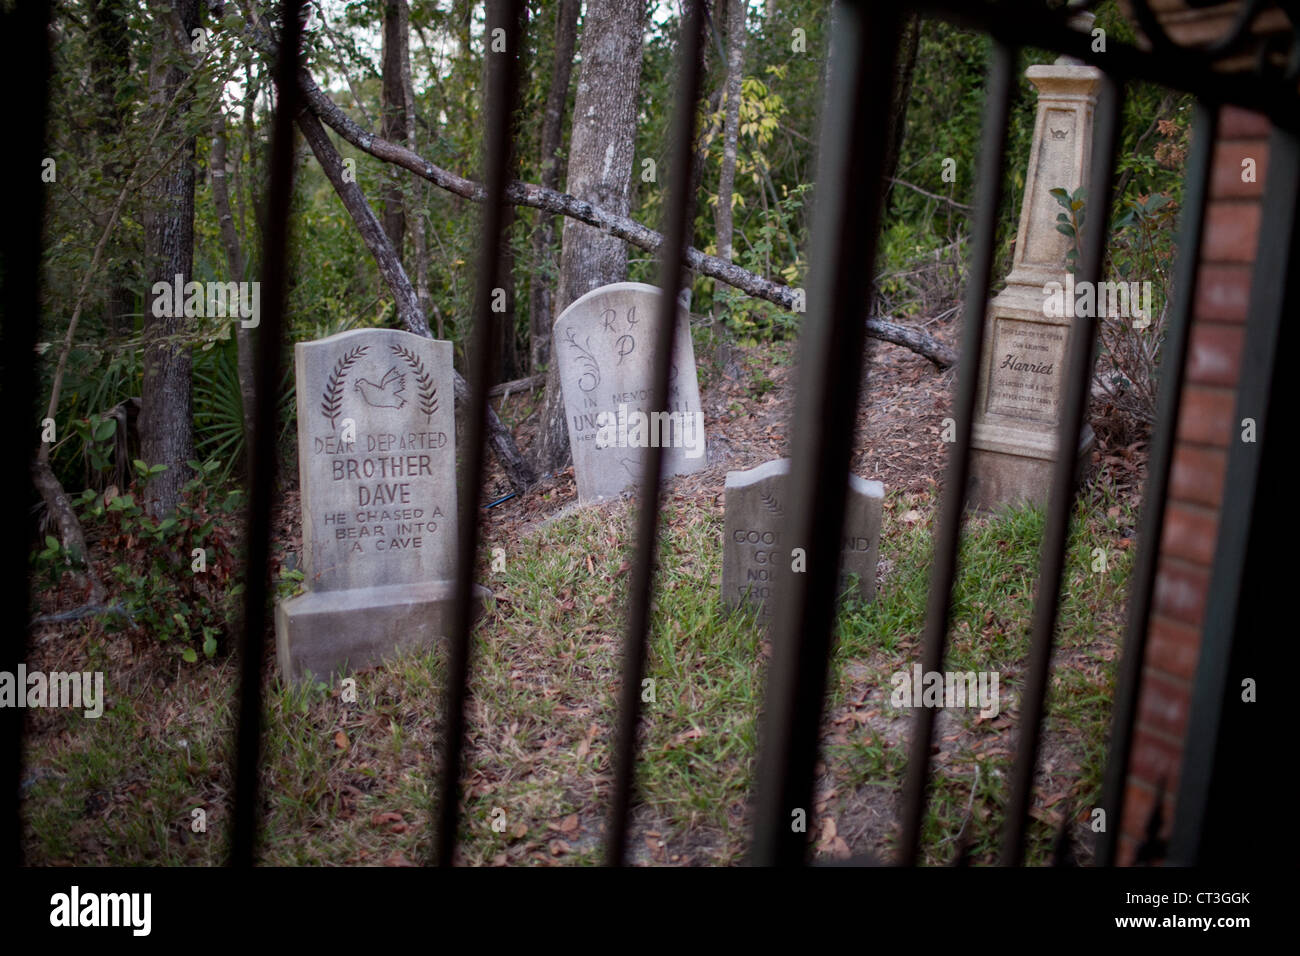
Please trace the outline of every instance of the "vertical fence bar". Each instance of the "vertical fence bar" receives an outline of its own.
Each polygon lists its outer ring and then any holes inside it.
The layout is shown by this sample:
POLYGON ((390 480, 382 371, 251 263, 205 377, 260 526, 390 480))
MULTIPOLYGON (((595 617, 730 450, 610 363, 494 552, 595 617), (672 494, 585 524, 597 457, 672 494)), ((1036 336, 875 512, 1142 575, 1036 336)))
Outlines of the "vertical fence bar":
MULTIPOLYGON (((37 385, 35 350, 40 308, 42 230, 47 187, 37 179, 44 151, 51 65, 48 32, 50 5, 44 1, 6 5, 0 13, 0 52, 7 67, 8 89, 22 89, 11 105, 10 132, 14 138, 0 157, 3 181, 9 185, 6 228, 0 232, 0 311, 4 317, 0 345, 0 402, 18 418, 18 443, 25 452, 11 456, 2 481, 5 499, 28 515, 27 504, 34 496, 26 443, 31 437, 37 385)), ((31 537, 29 523, 19 520, 17 532, 5 536, 3 602, 10 622, 0 655, 0 668, 13 675, 27 658, 29 602, 28 559, 31 537)), ((4 833, 0 862, 19 867, 23 860, 20 802, 24 710, 6 706, 0 709, 3 772, 0 778, 0 824, 4 833)))
MULTIPOLYGON (((1278 463, 1277 451, 1289 422, 1283 408, 1273 403, 1282 390, 1274 378, 1282 364, 1282 324, 1294 321, 1295 295, 1300 285, 1300 233, 1296 219, 1300 194, 1300 143, 1293 113, 1284 119, 1292 128, 1275 126, 1268 141, 1268 173, 1233 422, 1234 431, 1247 418, 1255 421, 1256 441, 1232 440, 1229 450, 1223 500, 1186 737, 1198 745, 1185 748, 1179 779, 1169 863, 1188 867, 1199 863, 1215 776, 1223 771, 1222 728, 1226 695, 1234 695, 1234 708, 1241 707, 1240 688, 1228 687, 1234 641, 1261 641, 1276 628, 1259 607, 1245 603, 1251 587, 1260 588, 1258 563, 1271 548, 1262 528, 1278 518, 1258 511, 1266 451, 1278 463), (1244 578, 1253 569, 1255 580, 1244 578)), ((1251 762, 1238 757, 1238 765, 1250 766, 1251 762)), ((1250 770, 1263 779, 1257 765, 1250 770)), ((1245 746, 1233 736, 1239 751, 1245 746)))
POLYGON ((486 199, 483 209, 481 248, 469 362, 469 406, 465 424, 465 447, 459 496, 458 551, 446 695, 447 705, 435 848, 438 866, 453 866, 459 813, 460 780, 473 620, 473 580, 477 547, 488 395, 494 350, 490 348, 493 324, 492 295, 500 271, 511 145, 510 128, 518 76, 518 54, 523 8, 522 0, 490 0, 498 15, 488 19, 504 30, 504 52, 489 52, 485 160, 486 199))
MULTIPOLYGON (((1020 865, 1023 857, 1023 845, 1045 705, 1071 515, 1077 486, 1079 439, 1088 406, 1097 336, 1097 319, 1076 315, 1070 336, 1066 386, 1045 532, 1041 547, 1028 672, 1022 699, 1020 730, 1000 859, 1003 865, 1020 865)), ((1122 91, 1112 76, 1103 74, 1087 195, 1091 228, 1085 231, 1082 264, 1083 280, 1095 286, 1102 272, 1112 198, 1115 158, 1122 117, 1122 91)))
POLYGON ((836 605, 841 530, 844 517, 849 466, 864 359, 865 322, 878 234, 883 153, 877 137, 887 124, 898 38, 898 5, 848 1, 834 8, 828 87, 822 117, 806 316, 800 338, 800 384, 791 432, 791 509, 784 529, 788 546, 806 549, 806 572, 796 574, 778 564, 778 583, 788 597, 776 610, 758 772, 752 862, 758 865, 801 865, 807 836, 791 825, 799 810, 810 816, 813 777, 836 605))
POLYGON ((1181 223, 1176 243, 1178 258, 1173 290, 1170 322, 1162 348, 1157 419, 1153 427, 1138 538, 1139 550, 1130 581, 1128 616, 1114 706, 1102 800, 1107 826, 1098 836, 1095 860, 1100 867, 1112 865, 1122 818, 1123 788, 1130 754, 1139 679, 1145 653, 1148 624, 1164 518, 1165 501, 1171 467, 1200 255, 1206 200, 1215 139, 1217 110, 1197 101, 1181 223))
MULTIPOLYGON (((678 295, 686 275, 684 260, 693 205, 690 185, 699 84, 699 56, 703 27, 701 0, 687 0, 682 21, 678 53, 678 83, 672 130, 669 195, 665 210, 664 234, 659 265, 661 294, 658 309, 650 409, 667 409, 669 380, 679 306, 678 295)), ((656 443, 646 449, 637 516, 637 534, 625 635, 620 698, 620 719, 615 757, 615 779, 606 848, 606 865, 621 866, 624 860, 634 776, 636 735, 639 721, 641 688, 650 629, 650 607, 655 561, 663 449, 656 443)))
POLYGON ((288 283, 288 251, 294 171, 294 121, 301 100, 298 77, 301 30, 301 0, 283 0, 281 7, 281 32, 274 71, 277 100, 272 125, 270 177, 262 261, 263 302, 255 374, 256 391, 253 444, 250 453, 250 499, 246 538, 247 558, 245 580, 244 628, 240 645, 241 679, 236 738, 234 804, 230 865, 244 867, 253 866, 259 819, 258 783, 261 736, 261 676, 268 619, 270 527, 275 478, 276 397, 281 379, 281 342, 288 283))
MULTIPOLYGON (((930 574, 922 672, 940 672, 944 657, 970 465, 970 444, 999 211, 1010 105, 1015 88, 1016 49, 994 40, 984 114, 976 198, 977 217, 972 238, 974 253, 968 278, 954 412, 958 439, 950 452, 930 574)), ((903 821, 898 864, 914 866, 919 850, 935 710, 921 707, 914 716, 903 802, 903 821)))

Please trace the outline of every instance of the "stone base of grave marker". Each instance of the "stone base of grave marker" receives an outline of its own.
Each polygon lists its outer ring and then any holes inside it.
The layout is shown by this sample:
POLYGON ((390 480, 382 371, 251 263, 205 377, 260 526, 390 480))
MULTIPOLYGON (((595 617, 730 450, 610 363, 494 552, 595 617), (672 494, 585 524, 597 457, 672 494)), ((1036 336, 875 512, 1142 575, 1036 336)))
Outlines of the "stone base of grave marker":
MULTIPOLYGON (((1064 317, 1045 317, 1041 288, 1010 284, 991 301, 972 436, 968 507, 985 514, 1019 504, 1045 505, 1049 499, 1054 465, 1058 455, 1058 427, 1063 380, 1072 320, 1064 317)), ((1095 443, 1092 428, 1085 423, 1078 440, 1081 467, 1095 443)))
MULTIPOLYGON (((791 545, 783 528, 787 512, 790 459, 776 459, 749 470, 728 472, 725 482, 724 549, 722 583, 724 605, 732 609, 747 602, 757 605, 761 616, 767 617, 780 597, 772 591, 777 585, 779 568, 791 570, 791 545)), ((882 483, 850 475, 845 522, 842 534, 840 589, 847 587, 850 574, 856 576, 858 592, 865 602, 874 599, 884 493, 882 483)))
MULTIPOLYGON (((277 604, 275 613, 277 658, 281 673, 289 680, 319 679, 378 664, 405 651, 428 647, 448 635, 452 623, 454 582, 442 581, 320 592, 308 592, 277 604)), ((480 585, 474 585, 475 611, 491 593, 480 585)))

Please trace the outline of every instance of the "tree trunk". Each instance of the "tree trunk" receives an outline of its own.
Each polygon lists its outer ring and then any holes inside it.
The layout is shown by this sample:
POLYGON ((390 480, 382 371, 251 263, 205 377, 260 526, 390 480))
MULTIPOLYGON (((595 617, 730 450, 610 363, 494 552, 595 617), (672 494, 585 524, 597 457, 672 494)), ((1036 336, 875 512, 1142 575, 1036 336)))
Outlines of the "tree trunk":
MULTIPOLYGON (((187 330, 183 308, 171 310, 182 314, 158 317, 148 301, 144 313, 142 408, 140 419, 141 456, 148 465, 166 465, 166 470, 148 482, 145 494, 147 511, 156 517, 173 512, 188 476, 187 462, 193 457, 192 426, 192 365, 189 347, 179 340, 187 330)), ((195 136, 186 136, 188 97, 182 97, 174 106, 175 113, 167 120, 163 148, 180 141, 172 167, 159 174, 148 187, 144 220, 145 253, 151 281, 173 283, 178 274, 184 283, 192 277, 194 226, 195 136)), ((186 76, 175 60, 184 60, 189 50, 177 50, 178 41, 168 25, 171 18, 166 11, 158 11, 161 28, 157 33, 150 73, 150 100, 154 109, 165 109, 186 76)), ((187 38, 199 26, 199 0, 170 0, 171 15, 176 17, 187 38)))
MULTIPOLYGON (((558 190, 560 174, 558 156, 562 141, 563 121, 571 75, 580 0, 560 0, 556 17, 552 78, 548 91, 540 136, 541 186, 558 190)), ((533 257, 536 265, 534 277, 530 285, 530 330, 531 344, 530 369, 535 375, 549 361, 551 325, 555 318, 551 280, 555 226, 554 217, 543 212, 537 216, 538 223, 533 240, 533 257)))
MULTIPOLYGON (((227 269, 229 281, 245 281, 247 277, 247 264, 242 253, 239 237, 232 211, 227 180, 227 139, 224 112, 218 107, 213 119, 209 166, 211 187, 227 269)), ((235 321, 235 331, 237 352, 237 372, 241 396, 245 448, 251 448, 255 402, 255 382, 254 363, 255 347, 254 330, 244 327, 242 321, 235 321)))
POLYGON ((718 199, 715 215, 717 256, 727 262, 732 261, 733 226, 732 203, 737 158, 746 31, 745 24, 746 0, 728 0, 728 14, 727 31, 728 53, 725 100, 725 115, 723 139, 723 154, 719 180, 718 199))
MULTIPOLYGON (((406 144, 407 111, 404 78, 407 60, 404 53, 407 30, 407 9, 403 0, 385 0, 383 9, 381 111, 381 135, 393 142, 406 144)), ((402 257, 405 232, 405 215, 402 198, 402 188, 395 171, 387 170, 381 197, 383 228, 398 255, 402 257)))
MULTIPOLYGON (((622 217, 628 215, 646 5, 638 0, 589 0, 582 38, 582 62, 575 105, 567 177, 567 193, 622 217)), ((589 290, 626 278, 627 261, 626 246, 617 239, 569 218, 564 222, 559 284, 554 307, 557 313, 589 290)), ((565 410, 556 364, 552 361, 548 374, 536 459, 538 471, 552 472, 564 466, 570 457, 565 410)))
MULTIPOLYGON (((418 181, 410 184, 406 197, 406 204, 413 245, 412 253, 415 260, 416 292, 422 312, 428 317, 430 310, 430 297, 428 283, 428 257, 424 214, 426 186, 418 181)), ((413 151, 418 151, 415 100, 411 70, 409 31, 409 9, 406 0, 397 0, 403 8, 402 53, 402 73, 406 136, 407 142, 413 151)))
MULTIPOLYGON (((90 13, 92 28, 90 39, 93 86, 97 107, 95 129, 102 145, 111 146, 120 142, 127 125, 127 104, 119 99, 120 84, 130 75, 129 5, 121 0, 94 0, 90 13)), ((109 294, 107 314, 109 336, 114 339, 132 329, 131 315, 134 311, 135 296, 128 284, 131 268, 119 254, 109 256, 107 264, 109 294)), ((110 181, 120 181, 124 173, 120 163, 110 162, 105 165, 105 177, 110 181)), ((100 229, 105 224, 101 218, 100 229)))

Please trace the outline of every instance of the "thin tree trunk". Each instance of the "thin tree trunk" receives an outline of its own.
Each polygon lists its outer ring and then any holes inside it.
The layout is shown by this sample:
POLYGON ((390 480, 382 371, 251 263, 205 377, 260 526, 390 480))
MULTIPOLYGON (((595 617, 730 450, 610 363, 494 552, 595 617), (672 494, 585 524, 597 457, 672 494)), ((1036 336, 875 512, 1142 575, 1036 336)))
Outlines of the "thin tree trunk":
MULTIPOLYGON (((188 346, 178 341, 188 329, 185 314, 159 317, 147 306, 144 312, 145 345, 143 355, 142 409, 140 417, 141 456, 148 465, 166 465, 166 470, 148 482, 145 492, 147 510, 156 517, 174 512, 189 473, 187 462, 193 457, 192 426, 192 362, 188 346)), ((178 274, 184 283, 192 277, 194 227, 195 135, 185 133, 189 100, 181 98, 168 122, 168 139, 182 138, 173 166, 156 177, 149 192, 144 220, 145 251, 151 282, 173 282, 178 274)), ((167 110, 173 93, 185 81, 185 72, 176 64, 178 40, 166 26, 156 41, 150 79, 150 98, 154 108, 167 110)), ((170 8, 187 38, 199 25, 198 0, 171 0, 170 8)), ((171 19, 164 12, 160 20, 166 25, 171 19)))
MULTIPOLYGON (((411 332, 432 338, 426 318, 419 305, 418 297, 392 246, 357 184, 343 180, 342 160, 316 116, 305 109, 298 117, 298 125, 326 175, 349 213, 394 297, 399 317, 411 332)), ((537 476, 520 454, 512 436, 489 405, 487 412, 488 439, 513 488, 522 492, 534 483, 537 476)), ((462 403, 469 399, 468 385, 459 373, 453 372, 455 399, 462 403)))
MULTIPOLYGON (((639 0, 589 0, 582 36, 582 62, 574 112, 567 177, 568 194, 622 217, 628 215, 646 6, 639 0)), ((568 218, 564 223, 559 283, 555 304, 557 313, 589 290, 626 278, 627 247, 615 237, 568 218)), ((550 363, 535 458, 539 471, 552 472, 564 466, 571 458, 563 396, 556 363, 550 363)))
MULTIPOLYGON (((227 139, 224 113, 218 108, 213 119, 213 132, 210 156, 211 186, 228 273, 232 281, 244 281, 247 277, 247 264, 241 251, 240 242, 231 208, 227 178, 227 139)), ((245 328, 241 321, 236 321, 237 372, 241 396, 244 434, 246 447, 251 447, 255 404, 254 343, 254 329, 245 328)))
MULTIPOLYGON (((424 217, 426 186, 418 181, 409 186, 405 199, 412 239, 417 295, 422 313, 428 316, 430 312, 430 297, 428 283, 428 259, 425 221, 424 217)), ((398 0, 402 10, 402 54, 402 77, 405 108, 406 140, 412 150, 418 152, 415 100, 412 77, 410 50, 409 11, 406 0, 398 0)))
MULTIPOLYGON (((540 135, 541 172, 540 181, 544 188, 558 189, 560 172, 558 156, 562 141, 563 120, 571 76, 580 0, 560 0, 556 15, 553 66, 540 135)), ((551 325, 555 318, 551 280, 555 226, 554 217, 543 212, 538 215, 538 225, 533 238, 533 257, 538 266, 530 286, 530 325, 531 345, 530 370, 535 374, 549 361, 551 325)))
MULTIPOLYGON (((404 75, 406 67, 403 40, 406 29, 406 7, 402 0, 385 0, 383 8, 381 107, 381 135, 396 143, 406 144, 407 110, 405 99, 404 75)), ((401 185, 394 171, 388 170, 381 194, 382 219, 385 232, 398 255, 402 256, 405 231, 405 217, 401 185)))
POLYGON ((715 215, 718 257, 729 263, 732 259, 733 225, 732 203, 737 159, 746 32, 745 21, 746 0, 728 0, 727 41, 728 45, 722 163, 719 177, 718 200, 715 215))
MULTIPOLYGON (((127 103, 119 97, 120 85, 129 76, 130 66, 129 5, 121 0, 93 0, 90 13, 92 28, 90 38, 93 87, 97 104, 97 114, 94 125, 101 143, 110 145, 119 142, 127 126, 127 103)), ((109 276, 108 315, 108 329, 110 337, 115 339, 131 329, 135 296, 128 284, 130 266, 118 255, 110 255, 107 267, 109 276)), ((119 162, 109 161, 105 166, 105 175, 109 181, 120 181, 123 171, 119 162)))

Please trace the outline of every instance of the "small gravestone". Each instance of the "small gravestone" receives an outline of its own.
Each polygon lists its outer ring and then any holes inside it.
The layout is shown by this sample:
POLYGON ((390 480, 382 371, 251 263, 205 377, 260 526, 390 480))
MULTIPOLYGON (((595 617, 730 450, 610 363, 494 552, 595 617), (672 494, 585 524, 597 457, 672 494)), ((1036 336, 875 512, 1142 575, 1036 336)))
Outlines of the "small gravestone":
POLYGON ((579 499, 582 504, 610 498, 642 479, 644 450, 656 444, 664 448, 662 473, 666 475, 691 473, 706 467, 705 434, 688 316, 685 310, 677 310, 677 329, 671 367, 668 408, 649 410, 654 364, 656 329, 661 292, 654 286, 627 282, 602 286, 583 295, 562 312, 553 326, 553 354, 561 384, 579 499))
MULTIPOLYGON (((788 509, 789 459, 776 459, 746 471, 728 471, 725 482, 725 531, 722 582, 724 604, 731 609, 749 601, 758 606, 761 615, 768 617, 780 596, 773 593, 778 568, 791 569, 793 543, 786 541, 784 526, 788 509)), ((850 475, 841 553, 840 589, 847 587, 849 575, 857 575, 858 592, 866 602, 874 598, 884 494, 882 483, 850 475)))
POLYGON ((451 617, 457 546, 452 347, 450 342, 431 340, 402 331, 373 329, 348 332, 295 346, 299 466, 306 593, 279 603, 276 610, 277 656, 282 673, 290 681, 372 665, 399 648, 428 644, 445 633, 451 617))

